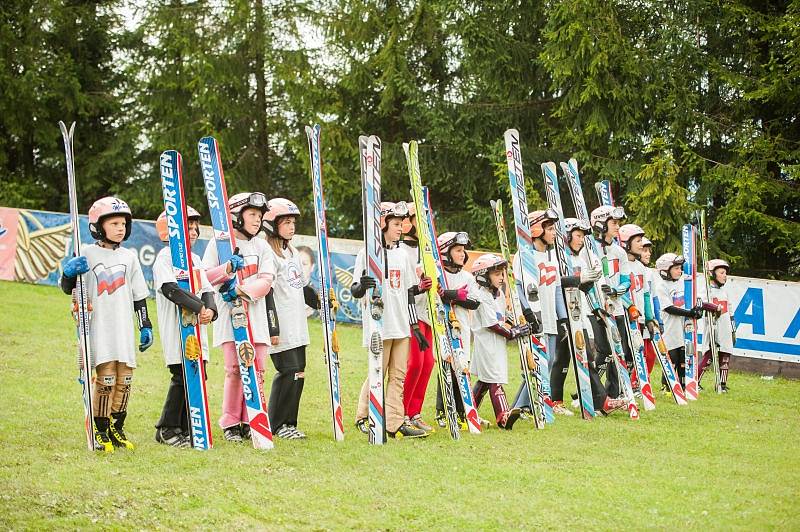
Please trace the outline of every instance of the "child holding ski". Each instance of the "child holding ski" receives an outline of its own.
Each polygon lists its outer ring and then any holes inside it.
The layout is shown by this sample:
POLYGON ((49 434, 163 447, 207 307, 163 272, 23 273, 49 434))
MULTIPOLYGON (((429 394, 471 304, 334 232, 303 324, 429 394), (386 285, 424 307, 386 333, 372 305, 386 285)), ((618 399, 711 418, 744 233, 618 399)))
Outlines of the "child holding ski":
MULTIPOLYGON (((652 243, 646 236, 642 238, 641 254, 639 260, 644 266, 644 282, 648 288, 650 294, 654 326, 659 328, 659 331, 664 329, 661 321, 660 310, 657 306, 656 288, 660 282, 660 278, 656 270, 650 266, 652 254, 652 243)), ((647 326, 643 332, 645 351, 645 355, 648 373, 651 373, 655 364, 656 356, 655 348, 652 341, 651 329, 647 326)))
POLYGON ((261 229, 263 216, 267 209, 267 200, 263 193, 257 192, 252 193, 244 192, 230 197, 228 202, 233 228, 236 232, 238 255, 242 258, 241 269, 243 280, 239 285, 235 258, 230 261, 232 267, 221 270, 215 240, 210 240, 203 257, 203 263, 211 285, 219 287, 219 292, 215 295, 219 316, 214 323, 214 346, 222 346, 225 370, 223 405, 219 424, 227 441, 239 442, 250 437, 249 421, 244 399, 239 366, 239 356, 236 351, 231 320, 232 305, 239 297, 248 303, 246 307, 255 352, 252 360, 246 360, 245 364, 254 364, 257 369, 258 390, 263 390, 264 364, 270 340, 266 307, 262 299, 270 292, 275 275, 274 255, 268 244, 256 236, 261 229))
POLYGON ((320 304, 318 293, 309 285, 303 269, 301 254, 291 243, 300 211, 294 202, 284 198, 274 198, 269 201, 268 209, 264 216, 263 227, 275 257, 276 278, 273 287, 277 321, 281 324, 278 341, 271 347, 270 356, 277 372, 273 379, 269 403, 269 418, 275 435, 284 439, 301 439, 307 436, 297 428, 299 407, 304 385, 306 358, 306 349, 310 341, 305 311, 306 305, 319 310, 320 304))
MULTIPOLYGON (((385 397, 386 431, 392 437, 403 437, 418 438, 427 436, 427 432, 416 427, 406 420, 403 399, 403 387, 408 360, 410 338, 412 334, 424 352, 429 346, 420 329, 416 315, 415 296, 430 288, 430 283, 417 282, 416 265, 407 252, 399 247, 404 221, 410 215, 407 203, 380 202, 381 215, 380 222, 385 250, 385 273, 382 287, 383 309, 383 372, 386 380, 385 397)), ((366 252, 363 248, 356 257, 354 272, 361 272, 361 276, 350 288, 354 297, 363 299, 368 290, 376 286, 376 280, 366 273, 366 252)), ((356 415, 356 425, 364 434, 368 433, 368 409, 369 379, 365 379, 360 393, 356 415)), ((363 330, 363 346, 368 346, 369 332, 365 326, 363 330)))
POLYGON ((119 198, 105 197, 94 202, 88 213, 90 233, 97 243, 82 248, 83 255, 71 258, 64 267, 60 285, 64 293, 71 294, 78 275, 85 274, 89 303, 93 310, 89 330, 89 338, 96 374, 92 400, 95 431, 95 450, 111 453, 117 447, 132 449, 133 445, 124 432, 124 427, 136 358, 134 348, 134 333, 128 312, 132 309, 137 318, 139 330, 139 351, 143 352, 153 344, 152 326, 148 316, 146 298, 149 293, 137 254, 133 251, 119 246, 131 235, 132 214, 128 205, 119 198))
MULTIPOLYGON (((731 266, 727 261, 720 259, 711 259, 707 265, 708 273, 710 282, 708 298, 710 305, 716 305, 718 310, 708 310, 707 313, 713 313, 715 317, 716 335, 716 340, 718 344, 718 353, 721 391, 726 394, 728 390, 727 381, 730 360, 735 342, 735 325, 729 310, 729 296, 726 288, 727 276, 731 266)), ((702 351, 704 355, 699 372, 698 383, 704 371, 711 363, 712 350, 709 344, 711 335, 705 333, 702 351)), ((707 326, 712 320, 706 319, 707 326)))
POLYGON ((527 324, 511 327, 506 327, 506 300, 504 286, 507 262, 498 256, 491 254, 484 254, 477 258, 471 268, 476 282, 479 287, 475 292, 475 297, 479 304, 473 315, 472 323, 473 341, 471 363, 471 373, 478 379, 473 388, 473 394, 476 408, 478 408, 485 394, 489 392, 498 428, 511 430, 522 410, 518 407, 509 407, 503 386, 508 383, 508 370, 506 346, 507 341, 532 334, 531 325, 527 324))
MULTIPOLYGON (((156 424, 155 442, 179 448, 191 447, 191 435, 187 410, 181 342, 181 321, 190 318, 200 323, 200 340, 203 363, 207 363, 209 350, 206 325, 217 318, 217 310, 213 292, 205 271, 195 266, 194 274, 199 281, 197 294, 179 287, 172 263, 168 232, 166 211, 156 219, 156 230, 161 241, 168 244, 158 252, 152 267, 159 328, 164 358, 171 375, 170 383, 160 417, 156 424)), ((191 247, 195 244, 199 235, 200 213, 187 204, 187 221, 191 247)), ((201 259, 192 252, 192 265, 201 266, 201 259)))

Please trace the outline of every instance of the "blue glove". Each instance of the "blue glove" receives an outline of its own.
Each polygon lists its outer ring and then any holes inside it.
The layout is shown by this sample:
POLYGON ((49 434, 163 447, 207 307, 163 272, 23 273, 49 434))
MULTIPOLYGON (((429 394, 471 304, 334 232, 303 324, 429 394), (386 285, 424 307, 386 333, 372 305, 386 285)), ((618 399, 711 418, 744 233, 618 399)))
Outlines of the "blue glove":
POLYGON ((143 327, 140 331, 140 340, 139 351, 143 352, 153 345, 153 333, 151 328, 147 327, 143 327))
POLYGON ((230 279, 221 285, 219 290, 223 300, 229 303, 233 302, 239 296, 236 291, 237 282, 237 278, 235 277, 230 279))
POLYGON ((230 257, 229 262, 231 266, 231 272, 234 273, 242 269, 245 265, 243 257, 239 254, 239 250, 240 249, 236 248, 233 255, 230 257))
POLYGON ((89 271, 89 267, 87 258, 83 256, 79 256, 69 259, 63 268, 63 272, 64 276, 71 279, 89 271))

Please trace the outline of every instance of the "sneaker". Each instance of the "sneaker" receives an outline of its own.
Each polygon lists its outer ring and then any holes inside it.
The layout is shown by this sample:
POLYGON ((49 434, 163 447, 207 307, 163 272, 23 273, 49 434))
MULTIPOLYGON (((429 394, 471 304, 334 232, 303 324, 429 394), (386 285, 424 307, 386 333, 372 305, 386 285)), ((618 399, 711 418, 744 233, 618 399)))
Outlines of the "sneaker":
POLYGON ((410 419, 410 423, 417 428, 422 430, 426 432, 434 432, 434 428, 422 420, 421 415, 417 414, 410 419))
POLYGON ((573 398, 571 404, 572 408, 576 409, 580 408, 580 403, 578 399, 577 398, 573 398))
POLYGON ((368 418, 366 417, 364 418, 358 419, 355 423, 356 428, 362 433, 365 434, 369 434, 369 425, 368 418))
POLYGON ((574 414, 573 412, 564 406, 563 401, 555 401, 553 407, 553 413, 566 416, 573 416, 574 414))
POLYGON ((109 426, 108 435, 114 447, 124 448, 132 450, 134 449, 134 445, 126 436, 123 427, 126 416, 126 412, 119 412, 117 413, 112 413, 111 415, 113 419, 109 426))
POLYGON ((729 389, 726 383, 721 383, 721 393, 728 393, 729 389))
POLYGON ((280 438, 288 440, 293 439, 299 439, 299 437, 295 431, 293 431, 291 426, 287 425, 283 425, 276 430, 274 435, 280 438))
POLYGON ((297 429, 297 427, 293 425, 289 425, 290 429, 296 434, 298 440, 299 439, 306 439, 307 435, 301 431, 297 429))
POLYGON ((501 418, 498 422, 498 427, 507 430, 512 430, 514 423, 520 418, 521 410, 518 408, 513 408, 506 411, 501 415, 501 418))
POLYGON ((607 415, 612 412, 619 409, 626 409, 628 405, 628 401, 623 397, 613 399, 607 396, 604 403, 602 410, 603 414, 607 415))
POLYGON ((530 407, 521 407, 523 408, 519 408, 520 411, 519 418, 521 420, 535 419, 532 411, 530 407))
POLYGON ((398 429, 396 432, 391 432, 387 431, 387 433, 390 437, 398 439, 405 438, 424 438, 428 436, 428 433, 414 426, 409 423, 404 422, 398 429))
POLYGON ((478 420, 479 423, 482 429, 486 429, 490 427, 490 423, 489 421, 479 417, 478 420))
POLYGON ((189 437, 179 429, 161 427, 156 429, 155 436, 155 441, 158 443, 179 448, 186 448, 191 447, 189 437))
POLYGON ((444 428, 447 426, 446 421, 445 413, 441 410, 436 410, 435 420, 437 424, 440 428, 444 428))
POLYGON ((251 430, 250 425, 246 423, 242 423, 240 431, 242 440, 251 440, 252 436, 251 435, 251 430))
POLYGON ((233 426, 225 428, 223 432, 224 439, 227 441, 237 443, 241 443, 242 441, 241 429, 239 425, 233 425, 233 426))

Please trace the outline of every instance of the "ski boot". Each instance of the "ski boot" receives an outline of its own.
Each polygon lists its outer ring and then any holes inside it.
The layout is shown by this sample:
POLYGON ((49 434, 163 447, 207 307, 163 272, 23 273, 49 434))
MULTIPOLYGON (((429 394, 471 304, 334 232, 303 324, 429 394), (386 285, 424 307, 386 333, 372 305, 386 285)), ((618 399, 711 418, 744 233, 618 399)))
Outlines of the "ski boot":
POLYGON ((161 427, 156 429, 155 440, 158 443, 179 448, 187 448, 191 447, 190 441, 189 437, 180 430, 181 429, 166 427, 161 427))
POLYGON ((434 432, 435 430, 433 427, 423 421, 420 414, 417 414, 410 419, 406 418, 406 423, 409 423, 415 427, 426 432, 434 432))
POLYGON ((725 384, 724 382, 720 384, 721 392, 722 393, 728 393, 729 389, 726 382, 725 384))
POLYGON ((114 413, 110 414, 114 421, 109 425, 109 436, 114 447, 127 448, 125 449, 134 450, 134 445, 125 435, 123 428, 126 416, 126 411, 121 412, 114 413))
POLYGON ((507 430, 512 430, 514 424, 520 417, 521 409, 515 407, 502 413, 501 417, 497 422, 499 428, 507 430))
POLYGON ((389 437, 398 439, 407 438, 424 438, 428 436, 428 433, 410 424, 410 423, 405 422, 398 428, 399 429, 395 432, 386 431, 389 437))
POLYGON ((437 424, 440 428, 445 428, 447 425, 445 414, 445 412, 437 409, 435 417, 435 420, 437 424))
POLYGON ((114 452, 114 446, 108 434, 110 422, 109 418, 105 417, 94 417, 94 450, 99 452, 112 453, 114 452))

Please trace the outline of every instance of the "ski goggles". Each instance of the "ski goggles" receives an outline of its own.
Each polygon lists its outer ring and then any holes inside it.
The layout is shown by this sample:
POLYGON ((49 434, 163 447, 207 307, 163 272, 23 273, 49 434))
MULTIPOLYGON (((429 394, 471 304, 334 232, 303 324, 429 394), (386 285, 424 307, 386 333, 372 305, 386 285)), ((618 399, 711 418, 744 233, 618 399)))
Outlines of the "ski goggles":
POLYGON ((613 208, 609 215, 609 218, 614 219, 621 220, 626 218, 627 217, 623 207, 619 206, 613 208))
POLYGON ((449 246, 458 245, 469 246, 471 243, 469 236, 466 232, 457 232, 449 242, 448 241, 449 246))
POLYGON ((569 233, 574 230, 581 230, 588 233, 592 230, 589 224, 581 220, 576 220, 569 223, 566 223, 565 228, 566 232, 569 233))
POLYGON ((252 192, 249 196, 238 201, 230 206, 230 209, 235 209, 241 207, 250 207, 259 208, 264 210, 268 210, 268 201, 265 195, 260 192, 252 192))
POLYGON ((410 211, 408 205, 404 200, 399 202, 395 203, 394 207, 381 212, 381 216, 390 216, 404 218, 409 217, 410 211))
POLYGON ((529 220, 530 227, 533 227, 534 225, 543 223, 545 221, 557 221, 559 218, 557 213, 554 209, 548 208, 542 212, 542 214, 536 217, 529 220))
POLYGON ((682 265, 686 262, 685 258, 681 255, 677 255, 673 260, 672 264, 675 265, 682 265))

